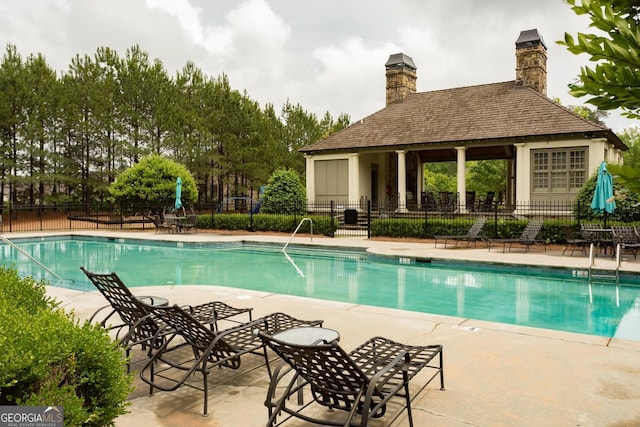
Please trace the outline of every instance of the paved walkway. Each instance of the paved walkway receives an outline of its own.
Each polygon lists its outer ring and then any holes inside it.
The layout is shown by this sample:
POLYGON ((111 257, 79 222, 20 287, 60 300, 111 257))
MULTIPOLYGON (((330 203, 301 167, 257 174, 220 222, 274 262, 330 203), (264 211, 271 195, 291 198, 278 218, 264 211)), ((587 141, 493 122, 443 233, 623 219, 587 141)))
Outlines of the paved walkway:
MULTIPOLYGON (((144 292, 169 298, 172 303, 193 304, 216 299, 238 306, 254 306, 254 317, 281 310, 299 318, 325 319, 325 326, 340 331, 343 348, 350 349, 374 335, 380 335, 404 342, 420 344, 440 343, 444 345, 446 391, 440 391, 436 384, 430 385, 414 402, 415 426, 537 426, 640 426, 640 342, 628 341, 501 324, 456 317, 443 316, 220 287, 183 286, 145 287, 144 292)), ((259 426, 266 422, 266 409, 263 404, 268 384, 266 370, 260 366, 260 359, 248 357, 239 372, 223 369, 215 371, 211 382, 215 385, 209 396, 210 416, 201 417, 202 392, 184 387, 174 392, 160 392, 148 397, 146 386, 139 384, 130 397, 131 413, 118 418, 116 427, 161 426, 259 426)), ((296 237, 292 243, 367 247, 372 252, 391 256, 454 259, 554 266, 584 269, 588 260, 583 256, 562 256, 557 253, 536 251, 525 255, 519 248, 504 254, 500 250, 474 249, 435 249, 433 243, 389 242, 318 238, 296 237)), ((105 302, 99 294, 49 287, 48 291, 81 318, 86 318, 105 302)), ((143 237, 153 239, 207 241, 253 241, 286 243, 289 238, 257 235, 222 236, 206 233, 187 235, 160 235, 145 233, 143 237)), ((640 272, 640 261, 624 260, 622 270, 640 272)), ((100 232, 109 236, 140 237, 141 233, 100 232)), ((611 268, 611 260, 605 257, 597 259, 598 267, 611 268)), ((406 418, 402 416, 394 425, 407 425, 406 418)), ((293 421, 286 424, 293 427, 307 425, 293 421)), ((388 425, 384 420, 374 426, 388 425)))

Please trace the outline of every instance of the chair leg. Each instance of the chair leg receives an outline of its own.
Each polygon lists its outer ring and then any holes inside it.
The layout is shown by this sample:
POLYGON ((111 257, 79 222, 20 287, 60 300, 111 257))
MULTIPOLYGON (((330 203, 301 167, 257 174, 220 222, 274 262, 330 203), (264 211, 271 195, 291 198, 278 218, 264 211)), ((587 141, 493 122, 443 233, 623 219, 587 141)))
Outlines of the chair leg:
POLYGON ((203 376, 204 393, 203 412, 203 417, 206 417, 208 414, 208 371, 205 367, 202 372, 203 376))
POLYGON ((413 422, 411 406, 411 401, 409 391, 408 379, 406 377, 406 372, 402 374, 405 378, 404 389, 405 389, 404 394, 405 392, 406 403, 407 415, 410 427, 413 427, 413 422))

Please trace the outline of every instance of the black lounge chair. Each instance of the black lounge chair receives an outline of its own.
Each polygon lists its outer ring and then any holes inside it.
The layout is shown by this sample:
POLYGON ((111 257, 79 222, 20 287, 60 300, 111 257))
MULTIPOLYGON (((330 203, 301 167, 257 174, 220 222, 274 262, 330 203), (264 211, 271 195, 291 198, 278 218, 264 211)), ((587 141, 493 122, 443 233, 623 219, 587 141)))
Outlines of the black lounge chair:
MULTIPOLYGON (((635 259, 637 259, 637 253, 640 246, 640 240, 635 227, 633 226, 611 226, 612 233, 613 245, 616 247, 620 246, 620 251, 630 250, 633 254, 635 259)), ((616 251, 612 250, 612 257, 615 257, 616 251)))
POLYGON ((530 246, 536 244, 543 244, 546 252, 546 242, 542 240, 537 240, 537 237, 540 232, 543 225, 543 219, 535 219, 529 221, 525 228, 519 237, 506 239, 489 239, 488 248, 490 250, 493 243, 503 243, 503 251, 504 253, 508 244, 509 250, 510 251, 513 244, 518 244, 526 247, 525 251, 528 252, 530 246))
MULTIPOLYGON (((132 347, 139 345, 150 352, 153 347, 158 347, 162 342, 162 337, 157 331, 165 329, 163 325, 149 315, 151 314, 149 307, 145 302, 153 302, 153 297, 135 297, 115 272, 102 274, 91 272, 82 267, 81 269, 89 279, 107 300, 109 304, 98 309, 90 318, 91 323, 108 310, 107 314, 98 322, 104 327, 111 331, 115 331, 115 337, 126 349, 127 361, 132 347), (109 324, 113 320, 116 324, 109 324)), ((185 307, 193 316, 214 330, 218 329, 218 321, 225 320, 241 323, 231 317, 246 313, 250 322, 252 317, 252 308, 236 308, 219 301, 213 301, 201 305, 185 307)), ((161 302, 167 304, 166 299, 161 302)))
MULTIPOLYGON (((279 340, 261 331, 258 336, 285 362, 274 371, 265 404, 268 408, 269 419, 267 427, 276 426, 276 418, 284 413, 315 424, 342 426, 367 426, 370 419, 385 416, 388 402, 395 397, 403 398, 410 426, 413 426, 409 383, 423 369, 431 370, 429 377, 416 393, 421 392, 435 377, 440 376, 440 389, 444 390, 442 345, 415 346, 402 344, 382 337, 374 337, 347 354, 336 341, 329 342, 323 341, 307 345, 297 345, 279 340), (315 403, 333 410, 347 411, 346 419, 341 420, 315 417, 305 409, 315 403), (287 407, 288 400, 309 384, 313 400, 301 406, 287 407), (292 369, 295 375, 289 375, 292 369), (288 382, 281 385, 283 380, 288 382)), ((387 425, 393 423, 393 419, 388 421, 387 425)), ((401 416, 399 411, 394 418, 401 416)))
POLYGON ((141 379, 150 386, 150 395, 156 389, 164 391, 173 391, 184 385, 200 389, 190 380, 193 373, 199 372, 203 377, 202 390, 204 394, 203 415, 208 415, 208 378, 214 367, 241 368, 241 356, 251 353, 263 357, 270 377, 271 371, 266 346, 256 334, 256 331, 273 334, 293 328, 322 326, 322 320, 306 321, 297 319, 283 313, 276 313, 221 331, 213 331, 181 307, 149 307, 152 316, 167 326, 165 331, 158 331, 158 335, 163 337, 161 346, 153 350, 152 355, 140 372, 141 379), (178 337, 177 343, 172 347, 168 346, 178 337))
POLYGON ((459 241, 467 241, 467 247, 469 247, 472 241, 476 247, 478 240, 483 240, 480 234, 486 222, 486 217, 478 217, 474 223, 465 235, 436 236, 435 237, 435 246, 436 248, 439 240, 444 240, 444 247, 446 247, 448 240, 455 241, 456 247, 459 241))

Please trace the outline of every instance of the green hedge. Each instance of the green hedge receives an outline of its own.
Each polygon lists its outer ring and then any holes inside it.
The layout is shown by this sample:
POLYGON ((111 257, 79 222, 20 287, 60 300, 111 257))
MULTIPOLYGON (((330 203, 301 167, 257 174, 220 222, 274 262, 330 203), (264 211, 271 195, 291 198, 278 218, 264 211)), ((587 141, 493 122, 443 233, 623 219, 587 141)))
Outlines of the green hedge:
MULTIPOLYGON (((210 214, 200 215, 196 226, 201 229, 228 230, 263 231, 267 231, 293 233, 300 222, 304 218, 310 218, 313 223, 313 233, 319 235, 333 235, 335 228, 331 228, 331 221, 329 217, 325 216, 308 216, 259 213, 254 215, 244 214, 210 214)), ((310 224, 306 220, 299 229, 298 233, 310 233, 310 224)))
POLYGON ((31 278, 20 278, 15 269, 0 267, 0 369, 0 405, 63 406, 65 426, 99 426, 112 425, 116 417, 126 413, 126 399, 131 390, 132 378, 124 372, 124 355, 121 346, 113 342, 102 327, 86 322, 81 324, 70 314, 58 307, 58 303, 46 296, 44 283, 38 282, 31 278))
MULTIPOLYGON (((371 237, 411 238, 432 238, 437 235, 464 235, 475 222, 475 218, 439 219, 429 219, 426 224, 422 219, 387 218, 371 220, 371 237)), ((198 228, 205 229, 257 231, 267 231, 292 233, 304 217, 299 215, 266 214, 260 213, 255 215, 241 214, 230 214, 200 215, 198 221, 198 228)), ((489 218, 483 229, 482 235, 488 238, 508 238, 521 235, 529 220, 503 219, 498 220, 496 225, 494 220, 489 218)), ((562 227, 569 224, 577 234, 580 230, 580 226, 577 221, 564 219, 550 219, 545 221, 538 238, 549 243, 556 243, 563 244, 566 240, 562 227)), ((314 234, 331 236, 336 231, 337 221, 332 229, 330 217, 325 216, 310 216, 313 222, 314 234)), ((309 224, 306 220, 298 232, 302 233, 309 233, 309 224)), ((633 224, 608 221, 606 226, 617 225, 635 225, 633 224)))
MULTIPOLYGON (((423 220, 399 219, 385 219, 373 220, 371 226, 371 237, 416 238, 432 238, 437 235, 464 235, 475 221, 475 218, 450 220, 444 219, 428 219, 426 226, 423 220)), ((498 220, 497 224, 490 218, 485 225, 481 234, 488 238, 509 238, 521 235, 529 220, 498 220)), ((572 221, 554 219, 545 221, 538 238, 549 243, 565 243, 566 239, 562 227, 569 224, 575 232, 579 232, 580 226, 577 221, 572 221)), ((617 225, 612 222, 606 225, 617 225)))

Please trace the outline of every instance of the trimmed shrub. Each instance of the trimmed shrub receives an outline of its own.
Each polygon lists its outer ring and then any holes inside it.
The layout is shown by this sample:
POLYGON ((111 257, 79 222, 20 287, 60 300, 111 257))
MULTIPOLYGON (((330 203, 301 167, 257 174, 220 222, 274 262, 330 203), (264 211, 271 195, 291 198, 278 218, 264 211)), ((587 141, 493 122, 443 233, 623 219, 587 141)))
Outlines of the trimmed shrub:
POLYGON ((293 214, 295 213, 304 214, 306 207, 306 190, 297 174, 294 170, 281 168, 273 172, 267 183, 264 193, 261 208, 261 212, 268 213, 293 214))
MULTIPOLYGON (((261 213, 252 215, 246 214, 210 214, 200 215, 196 226, 201 229, 234 230, 268 231, 292 233, 304 217, 300 215, 289 215, 261 213)), ((326 216, 309 216, 313 223, 313 234, 332 236, 337 224, 332 228, 330 218, 326 216)), ((310 225, 308 221, 305 221, 298 232, 301 233, 310 233, 310 225)))
POLYGON ((126 413, 126 399, 131 390, 132 378, 124 372, 124 353, 122 348, 110 338, 104 328, 88 322, 81 324, 70 314, 58 307, 58 303, 46 296, 45 284, 30 278, 20 278, 16 270, 2 267, 0 271, 0 364, 0 405, 21 405, 64 406, 65 426, 99 426, 112 425, 116 417, 126 413))

